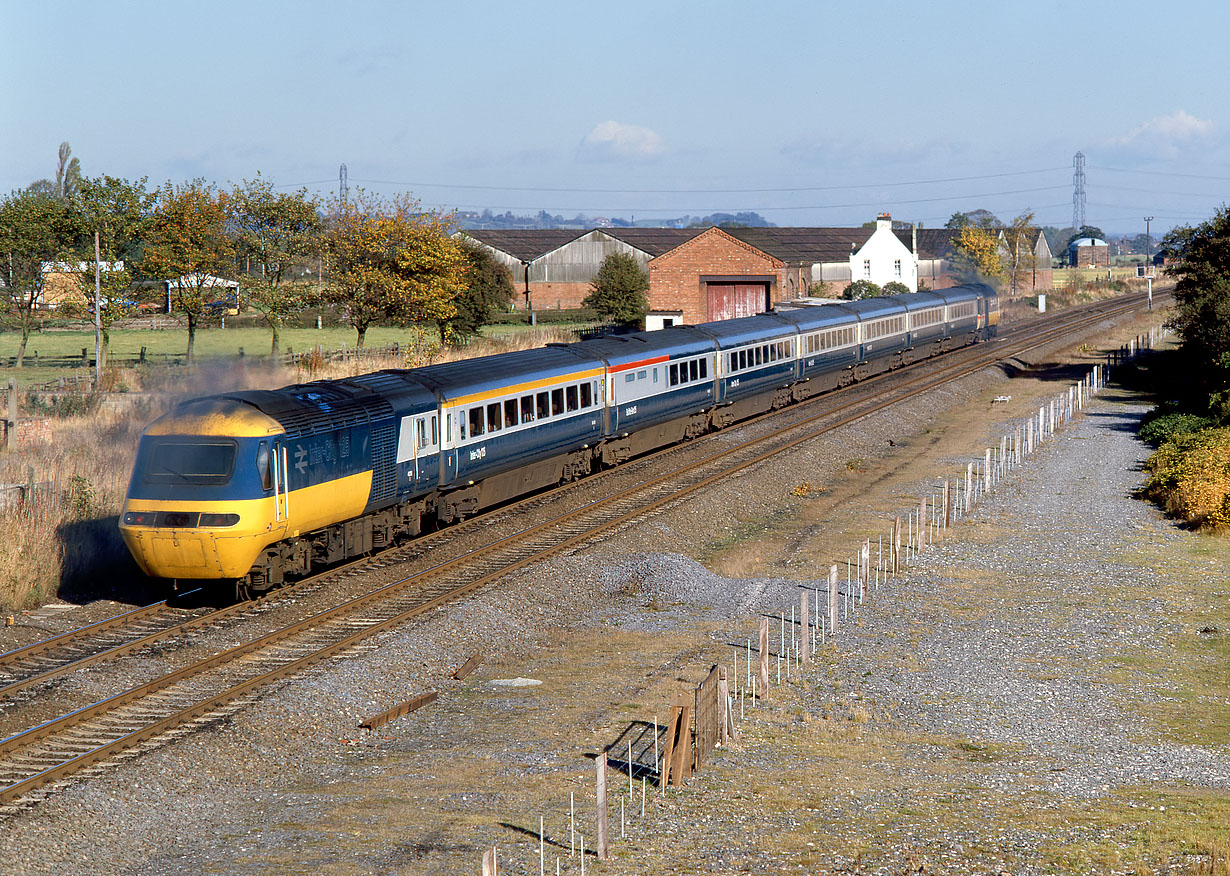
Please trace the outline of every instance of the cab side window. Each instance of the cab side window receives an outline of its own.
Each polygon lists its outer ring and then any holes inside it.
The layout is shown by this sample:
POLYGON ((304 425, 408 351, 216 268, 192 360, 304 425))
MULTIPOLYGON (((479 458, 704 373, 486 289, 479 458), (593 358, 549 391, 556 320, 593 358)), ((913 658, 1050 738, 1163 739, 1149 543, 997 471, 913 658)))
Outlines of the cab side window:
POLYGON ((271 490, 273 486, 271 459, 270 451, 265 441, 260 441, 258 447, 256 457, 256 464, 258 473, 264 490, 271 490))

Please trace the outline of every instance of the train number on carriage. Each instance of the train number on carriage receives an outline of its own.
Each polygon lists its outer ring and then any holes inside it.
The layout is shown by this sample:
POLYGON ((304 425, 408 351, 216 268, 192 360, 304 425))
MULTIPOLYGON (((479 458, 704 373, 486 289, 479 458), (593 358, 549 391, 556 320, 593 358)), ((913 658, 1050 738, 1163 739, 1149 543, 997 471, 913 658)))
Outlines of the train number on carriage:
POLYGON ((626 406, 624 413, 625 417, 630 417, 636 415, 638 410, 638 405, 626 406))
POLYGON ((469 457, 470 461, 477 461, 485 458, 486 454, 486 449, 485 445, 469 451, 469 457))

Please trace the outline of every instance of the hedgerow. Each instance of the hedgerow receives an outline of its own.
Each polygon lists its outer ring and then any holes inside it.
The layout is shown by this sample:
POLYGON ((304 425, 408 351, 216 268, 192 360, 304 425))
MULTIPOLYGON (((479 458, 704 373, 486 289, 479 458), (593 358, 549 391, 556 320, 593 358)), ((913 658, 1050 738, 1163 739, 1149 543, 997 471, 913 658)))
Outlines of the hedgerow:
POLYGON ((1145 461, 1145 469, 1152 475, 1143 490, 1146 497, 1162 506, 1166 512, 1198 528, 1223 528, 1230 525, 1230 427, 1217 427, 1175 434, 1145 461))
POLYGON ((1166 413, 1145 421, 1138 433, 1141 440, 1156 447, 1160 446, 1177 435, 1196 431, 1214 426, 1215 422, 1209 418, 1189 413, 1166 413))

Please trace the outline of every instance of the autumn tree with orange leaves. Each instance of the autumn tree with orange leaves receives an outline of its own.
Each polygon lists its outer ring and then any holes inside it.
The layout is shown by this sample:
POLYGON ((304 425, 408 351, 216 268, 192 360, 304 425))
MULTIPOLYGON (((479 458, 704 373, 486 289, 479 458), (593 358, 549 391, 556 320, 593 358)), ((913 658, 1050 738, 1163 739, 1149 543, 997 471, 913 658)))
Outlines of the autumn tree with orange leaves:
POLYGON ((998 234, 995 230, 972 225, 966 225, 960 229, 953 242, 954 248, 953 265, 955 273, 963 281, 995 281, 1002 277, 1004 268, 1001 258, 998 234))
POLYGON ((199 179, 177 188, 169 182, 159 191, 159 200, 144 249, 143 267, 145 275, 170 283, 172 310, 186 316, 188 333, 187 356, 189 363, 193 361, 196 328, 207 304, 230 291, 222 280, 234 270, 234 247, 227 227, 229 196, 199 179))
POLYGON ((331 204, 327 242, 333 274, 327 297, 345 313, 357 332, 356 346, 363 347, 367 328, 380 321, 403 325, 450 320, 456 313, 455 298, 466 288, 468 265, 462 245, 448 236, 449 216, 420 212, 418 202, 404 194, 387 201, 361 189, 346 200, 336 200, 331 204))

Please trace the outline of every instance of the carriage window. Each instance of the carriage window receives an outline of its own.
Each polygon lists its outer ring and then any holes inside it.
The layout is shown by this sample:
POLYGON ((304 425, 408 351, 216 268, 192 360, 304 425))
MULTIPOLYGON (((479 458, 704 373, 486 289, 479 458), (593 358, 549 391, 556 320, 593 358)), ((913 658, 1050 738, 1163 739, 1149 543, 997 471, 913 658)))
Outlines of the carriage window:
POLYGON ((502 423, 501 406, 499 402, 494 402, 487 405, 487 428, 489 432, 494 432, 502 429, 502 423))
POLYGON ((740 371, 747 367, 747 350, 738 350, 738 367, 740 371))
POLYGON ((550 416, 549 394, 546 392, 541 392, 537 394, 537 419, 544 419, 550 416))
POLYGON ((780 344, 776 343, 769 346, 769 358, 770 362, 779 360, 780 354, 780 344))
POLYGON ((552 415, 558 415, 564 413, 564 393, 562 388, 552 389, 550 394, 551 404, 551 411, 552 415))
POLYGON ((518 414, 518 403, 516 399, 507 399, 504 403, 504 425, 508 427, 519 425, 518 414))
POLYGON ((693 382, 699 378, 699 363, 697 360, 692 360, 689 364, 690 378, 693 382))
POLYGON ((625 383, 633 383, 636 378, 634 372, 628 372, 625 376, 625 383))
POLYGON ((571 412, 579 409, 578 392, 578 387, 575 385, 571 385, 565 388, 567 410, 571 412))
MULTIPOLYGON (((471 437, 476 437, 483 434, 484 428, 484 410, 482 406, 478 406, 470 409, 468 413, 469 431, 471 437)), ((461 437, 465 437, 464 429, 461 437)))
POLYGON ((708 375, 707 374, 707 359, 700 359, 699 362, 699 374, 701 379, 706 379, 708 375))
POLYGON ((425 420, 419 420, 415 423, 417 435, 417 445, 418 449, 424 449, 427 445, 427 432, 426 428, 427 424, 425 420))
POLYGON ((670 366, 670 373, 669 382, 672 387, 679 383, 679 367, 677 363, 672 363, 670 366))
POLYGON ((268 490, 272 489, 272 470, 270 462, 270 453, 266 442, 261 441, 258 446, 256 461, 257 469, 261 479, 263 489, 268 490))
POLYGON ((534 396, 530 394, 521 397, 520 401, 521 421, 525 423, 533 422, 534 418, 534 396))
POLYGON ((642 370, 637 373, 637 379, 639 380, 646 379, 648 375, 647 370, 642 370))
POLYGON ((580 403, 583 408, 589 408, 593 403, 593 384, 589 383, 584 383, 580 385, 580 403))
POLYGON ((659 381, 659 369, 655 366, 652 370, 653 382, 656 383, 659 381))
POLYGON ((439 441, 437 415, 433 414, 431 418, 431 445, 434 446, 438 445, 439 441))

